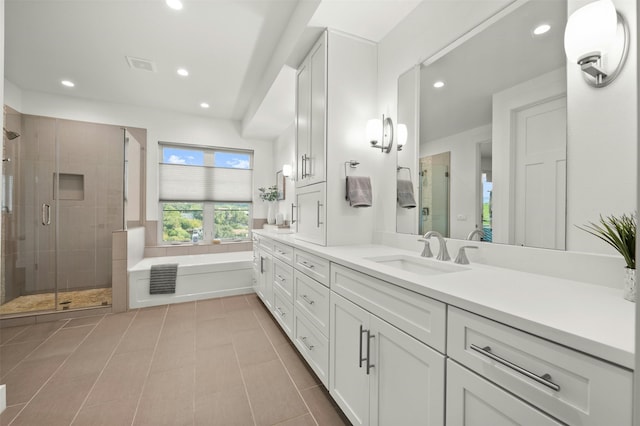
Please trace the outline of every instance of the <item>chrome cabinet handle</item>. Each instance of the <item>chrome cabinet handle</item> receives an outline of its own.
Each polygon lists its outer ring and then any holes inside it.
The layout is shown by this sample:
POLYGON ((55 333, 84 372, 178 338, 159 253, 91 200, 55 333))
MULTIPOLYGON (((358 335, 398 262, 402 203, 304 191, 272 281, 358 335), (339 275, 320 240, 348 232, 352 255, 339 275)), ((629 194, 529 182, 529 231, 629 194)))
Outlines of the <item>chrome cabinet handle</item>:
POLYGON ((281 316, 281 317, 285 317, 286 315, 286 313, 282 311, 280 307, 276 307, 277 312, 278 311, 281 316))
POLYGON ((316 265, 310 264, 309 263, 305 261, 301 261, 300 263, 304 266, 310 269, 313 269, 315 266, 316 265))
POLYGON ((550 374, 545 374, 541 376, 535 374, 526 369, 519 366, 491 352, 491 346, 480 347, 471 343, 470 348, 475 351, 507 367, 555 391, 560 391, 560 386, 553 382, 550 374))
POLYGON ((264 257, 260 256, 260 270, 261 274, 264 273, 264 257))
POLYGON ((324 223, 320 221, 320 209, 323 205, 323 204, 319 202, 321 201, 317 201, 317 227, 319 228, 321 224, 323 224, 324 223))
POLYGON ((305 346, 309 351, 311 351, 313 350, 315 346, 307 343, 307 337, 302 337, 301 340, 305 346))
POLYGON ((51 207, 49 204, 43 203, 42 206, 42 225, 46 226, 51 224, 51 207))
POLYGON ((360 325, 359 336, 359 368, 362 368, 362 363, 367 359, 362 357, 362 350, 363 346, 362 341, 362 335, 366 332, 364 329, 362 324, 360 325))
POLYGON ((297 208, 293 202, 291 205, 291 222, 292 224, 297 222, 297 220, 292 218, 294 218, 294 208, 297 208))
POLYGON ((316 302, 315 301, 308 298, 306 294, 303 294, 301 297, 302 299, 310 305, 312 305, 316 302))
POLYGON ((375 367, 375 365, 370 363, 370 354, 371 340, 375 338, 375 335, 370 334, 370 330, 367 330, 367 353, 366 362, 367 360, 366 369, 366 374, 369 375, 370 373, 370 369, 374 367, 375 367))
POLYGON ((285 280, 285 278, 278 274, 276 274, 276 277, 279 281, 284 282, 285 280))

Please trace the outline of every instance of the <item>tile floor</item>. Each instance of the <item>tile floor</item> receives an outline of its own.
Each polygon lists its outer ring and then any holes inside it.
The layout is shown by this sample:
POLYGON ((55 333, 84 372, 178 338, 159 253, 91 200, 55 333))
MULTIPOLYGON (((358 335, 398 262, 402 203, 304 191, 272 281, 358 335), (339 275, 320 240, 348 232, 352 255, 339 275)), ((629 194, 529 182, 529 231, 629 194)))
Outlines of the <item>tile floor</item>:
POLYGON ((0 382, 7 385, 7 410, 0 415, 0 425, 110 425, 348 425, 348 422, 256 296, 248 295, 135 310, 121 314, 112 314, 0 329, 0 382))

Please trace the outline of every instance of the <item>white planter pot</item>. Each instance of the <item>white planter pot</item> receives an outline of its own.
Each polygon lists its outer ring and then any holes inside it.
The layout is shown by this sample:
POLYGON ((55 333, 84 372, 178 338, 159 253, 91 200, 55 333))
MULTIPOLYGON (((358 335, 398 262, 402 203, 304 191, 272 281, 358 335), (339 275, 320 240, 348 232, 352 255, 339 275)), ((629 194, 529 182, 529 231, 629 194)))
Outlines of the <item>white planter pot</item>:
POLYGON ((625 278, 624 282, 623 295, 626 300, 633 302, 637 302, 637 292, 636 271, 635 269, 625 268, 625 278))

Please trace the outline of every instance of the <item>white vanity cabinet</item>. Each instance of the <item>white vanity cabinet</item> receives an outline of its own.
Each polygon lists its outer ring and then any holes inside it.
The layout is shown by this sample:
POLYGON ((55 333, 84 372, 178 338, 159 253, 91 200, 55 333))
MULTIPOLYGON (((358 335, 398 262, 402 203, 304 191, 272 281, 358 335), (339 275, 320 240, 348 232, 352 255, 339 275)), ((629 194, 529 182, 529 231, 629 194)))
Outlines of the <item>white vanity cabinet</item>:
POLYGON ((376 167, 380 162, 380 156, 373 150, 361 148, 367 146, 363 134, 368 120, 379 115, 376 111, 377 63, 377 44, 343 33, 325 30, 297 69, 296 105, 296 194, 292 209, 292 218, 296 226, 296 238, 319 245, 340 245, 370 241, 374 220, 372 209, 350 207, 345 198, 346 189, 345 162, 352 160, 360 162, 358 174, 375 178, 376 167))
MULTIPOLYGON (((448 306, 448 334, 447 355, 458 363, 479 374, 519 398, 563 423, 582 426, 631 425, 632 387, 632 372, 606 362, 515 329, 505 325, 457 308, 448 306)), ((467 405, 456 405, 449 397, 447 412, 463 412, 468 409, 467 405)), ((458 387, 467 388, 463 379, 458 387)), ((473 377, 474 373, 469 372, 465 377, 473 377)), ((523 424, 545 424, 528 422, 523 424)))
POLYGON ((326 183, 320 183, 303 187, 297 189, 295 197, 296 201, 296 237, 302 240, 321 245, 326 245, 326 197, 325 195, 326 183))
MULTIPOLYGON (((447 426, 559 426, 564 425, 546 415, 487 380, 468 370, 450 359, 447 362, 447 426)), ((614 425, 618 423, 605 423, 614 425)))
POLYGON ((326 89, 327 67, 327 34, 325 31, 320 38, 314 45, 298 69, 296 81, 296 187, 300 187, 325 181, 326 123, 326 101, 327 93, 326 89))
POLYGON ((272 241, 264 238, 254 239, 254 289, 256 293, 261 299, 270 312, 273 310, 273 268, 272 241))
POLYGON ((345 414, 354 425, 386 425, 401 424, 444 425, 444 399, 445 357, 441 354, 339 295, 331 293, 330 369, 330 393, 345 414))

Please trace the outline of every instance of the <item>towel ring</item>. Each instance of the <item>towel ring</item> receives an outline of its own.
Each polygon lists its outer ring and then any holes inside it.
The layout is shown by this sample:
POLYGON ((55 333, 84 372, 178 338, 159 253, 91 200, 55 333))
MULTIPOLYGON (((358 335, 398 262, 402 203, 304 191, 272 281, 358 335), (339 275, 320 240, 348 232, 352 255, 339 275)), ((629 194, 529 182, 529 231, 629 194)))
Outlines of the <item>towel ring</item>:
POLYGON ((412 176, 411 169, 408 167, 404 167, 398 166, 397 169, 397 173, 401 173, 399 172, 404 169, 408 171, 409 175, 409 179, 412 183, 412 176))
POLYGON ((347 170, 347 166, 348 164, 351 169, 353 169, 358 168, 356 167, 360 164, 358 161, 354 160, 349 160, 351 161, 346 161, 344 164, 345 177, 349 176, 348 175, 347 170))

